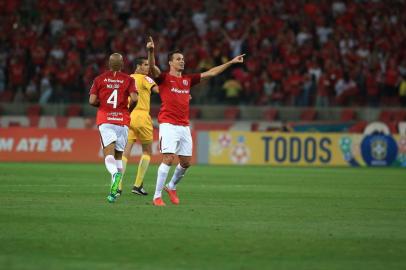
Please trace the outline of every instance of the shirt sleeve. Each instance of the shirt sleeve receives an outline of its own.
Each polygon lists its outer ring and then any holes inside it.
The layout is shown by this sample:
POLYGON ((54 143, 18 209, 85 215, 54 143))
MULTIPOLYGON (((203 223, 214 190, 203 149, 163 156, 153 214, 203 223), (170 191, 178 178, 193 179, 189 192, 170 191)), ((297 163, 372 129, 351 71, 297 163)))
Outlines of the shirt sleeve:
POLYGON ((200 83, 201 78, 201 74, 199 73, 195 73, 197 74, 190 74, 189 76, 191 80, 191 87, 199 83, 200 83))
POLYGON ((96 78, 93 82, 89 92, 89 95, 93 94, 98 95, 98 85, 97 80, 96 78))
POLYGON ((154 86, 156 85, 155 81, 151 78, 149 76, 145 76, 143 80, 143 84, 145 88, 149 90, 154 86))

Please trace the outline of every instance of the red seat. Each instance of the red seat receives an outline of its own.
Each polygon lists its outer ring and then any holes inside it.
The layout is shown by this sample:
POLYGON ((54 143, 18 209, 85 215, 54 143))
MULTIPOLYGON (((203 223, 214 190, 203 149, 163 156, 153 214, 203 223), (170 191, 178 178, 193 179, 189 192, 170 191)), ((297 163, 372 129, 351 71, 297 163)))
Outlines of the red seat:
POLYGON ((350 133, 363 133, 364 130, 368 123, 367 121, 360 121, 351 126, 348 130, 350 133))
POLYGON ((388 122, 390 123, 386 123, 392 135, 393 134, 397 134, 398 132, 398 123, 394 122, 388 122))
POLYGON ((66 111, 66 116, 71 117, 80 116, 82 113, 82 107, 79 105, 69 105, 66 111))
POLYGON ((340 120, 343 121, 349 121, 356 120, 356 113, 353 109, 347 108, 349 109, 345 109, 341 111, 340 120))
POLYGON ((0 102, 11 102, 13 99, 14 94, 13 91, 9 90, 7 90, 3 91, 0 95, 0 102))
POLYGON ((9 121, 8 127, 21 127, 21 123, 19 122, 11 121, 10 123, 9 121))
POLYGON ((393 113, 393 120, 397 122, 401 122, 406 121, 406 110, 399 110, 394 112, 393 113))
POLYGON ((387 123, 392 121, 393 119, 393 115, 394 115, 392 111, 386 110, 382 110, 379 115, 379 121, 381 121, 387 123))
POLYGON ((82 101, 83 99, 83 94, 80 92, 71 92, 71 100, 74 102, 78 102, 78 103, 82 101))
POLYGON ((27 116, 31 117, 36 116, 40 116, 41 112, 41 106, 39 105, 31 105, 26 109, 28 110, 26 112, 27 116))
POLYGON ((67 128, 67 123, 69 119, 68 117, 61 116, 57 116, 56 119, 56 123, 58 128, 67 128))
POLYGON ((234 120, 238 119, 240 115, 240 111, 239 108, 235 107, 229 107, 225 109, 224 114, 224 119, 229 120, 234 120))
POLYGON ((201 113, 199 108, 191 107, 190 108, 189 113, 190 119, 196 119, 200 118, 200 113, 201 113))
POLYGON ((303 111, 302 112, 300 115, 300 119, 303 121, 312 121, 316 120, 317 114, 316 110, 312 108, 308 108, 303 111))
POLYGON ((201 131, 220 130, 229 130, 231 127, 233 123, 231 122, 222 121, 216 122, 218 121, 212 122, 208 122, 204 121, 202 122, 196 121, 193 126, 194 130, 201 131))
POLYGON ((271 108, 269 109, 268 109, 264 112, 264 116, 265 120, 269 121, 273 121, 277 119, 278 115, 278 113, 277 109, 271 108))

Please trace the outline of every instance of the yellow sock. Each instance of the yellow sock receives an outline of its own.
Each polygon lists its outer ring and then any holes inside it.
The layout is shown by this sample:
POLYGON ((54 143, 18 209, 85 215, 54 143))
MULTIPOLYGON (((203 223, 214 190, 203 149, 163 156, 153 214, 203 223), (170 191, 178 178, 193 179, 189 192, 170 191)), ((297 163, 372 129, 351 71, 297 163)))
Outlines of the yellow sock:
POLYGON ((124 176, 125 171, 126 169, 127 161, 128 161, 126 157, 123 156, 122 158, 123 168, 122 174, 123 174, 122 180, 120 182, 119 186, 119 190, 122 190, 122 183, 124 176))
POLYGON ((150 161, 151 157, 148 155, 143 154, 141 157, 138 167, 136 179, 134 184, 136 187, 140 187, 143 183, 144 176, 148 168, 150 161))

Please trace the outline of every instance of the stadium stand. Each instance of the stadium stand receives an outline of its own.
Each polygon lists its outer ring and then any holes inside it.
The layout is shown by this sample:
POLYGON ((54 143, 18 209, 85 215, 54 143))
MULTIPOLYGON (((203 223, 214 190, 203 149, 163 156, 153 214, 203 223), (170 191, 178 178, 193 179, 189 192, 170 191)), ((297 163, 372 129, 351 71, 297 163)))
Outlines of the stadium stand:
POLYGON ((308 109, 303 110, 300 115, 300 119, 304 121, 312 121, 316 120, 317 115, 317 111, 315 109, 311 108, 306 108, 308 109))
MULTIPOLYGON (((25 116, 30 120, 4 120, 7 125, 44 126, 47 122, 41 116, 55 116, 56 122, 50 126, 93 127, 94 109, 87 106, 88 91, 95 76, 105 69, 107 55, 113 51, 122 53, 126 59, 126 72, 132 72, 132 61, 136 57, 145 55, 145 43, 148 35, 152 35, 156 42, 156 60, 163 71, 167 68, 167 53, 176 48, 182 49, 186 60, 186 73, 200 72, 223 63, 239 53, 247 53, 246 63, 231 69, 206 84, 201 84, 194 94, 190 115, 194 125, 204 127, 213 120, 226 122, 220 128, 231 127, 230 121, 251 121, 253 129, 263 130, 274 129, 268 123, 284 123, 293 121, 348 122, 351 130, 361 130, 365 123, 380 120, 393 126, 406 120, 405 103, 401 103, 400 86, 406 77, 406 7, 401 0, 391 1, 390 6, 384 0, 340 1, 285 1, 260 0, 255 2, 238 0, 220 1, 176 1, 176 6, 167 1, 117 0, 113 1, 22 1, 1 1, 0 6, 0 30, 3 34, 0 38, 0 113, 4 116, 25 116), (227 99, 223 86, 229 78, 241 87, 236 98, 227 99)), ((159 111, 159 99, 152 97, 151 115, 155 120, 159 111)), ((252 126, 244 122, 241 126, 252 126)))
POLYGON ((0 102, 11 102, 13 99, 13 92, 9 90, 6 90, 1 93, 0 94, 0 102))
POLYGON ((383 122, 388 123, 394 120, 394 119, 396 112, 391 110, 387 110, 385 109, 383 110, 382 110, 379 116, 379 120, 383 122))
POLYGON ((27 116, 32 116, 37 117, 35 116, 40 116, 41 112, 41 106, 39 105, 33 104, 35 105, 30 105, 27 109, 27 116))
POLYGON ((362 133, 367 125, 368 125, 368 122, 366 121, 360 121, 351 126, 348 130, 350 133, 362 133))
POLYGON ((10 100, 47 103, 58 102, 82 102, 86 100, 88 90, 95 75, 105 68, 106 55, 113 50, 123 53, 129 65, 135 57, 145 55, 145 39, 150 34, 155 37, 158 52, 157 61, 162 68, 166 69, 166 54, 175 47, 184 50, 188 72, 198 72, 223 62, 241 52, 246 52, 248 57, 246 65, 231 70, 209 84, 206 97, 197 99, 202 104, 220 104, 227 101, 216 96, 226 78, 232 77, 242 84, 237 103, 255 105, 326 106, 330 105, 357 106, 399 105, 399 82, 406 73, 406 39, 405 22, 406 6, 403 1, 392 1, 390 6, 384 1, 277 1, 265 0, 252 2, 239 0, 221 1, 177 1, 175 6, 169 1, 152 1, 147 4, 140 0, 112 1, 31 1, 2 1, 0 30, 4 33, 0 47, 0 90, 9 89, 7 95, 1 95, 1 100, 6 102, 10 100), (253 17, 247 14, 258 14, 253 17))
POLYGON ((237 120, 240 116, 240 109, 236 107, 227 107, 224 111, 224 119, 227 120, 237 120))
POLYGON ((199 108, 194 107, 190 107, 190 109, 189 113, 190 119, 199 119, 200 117, 201 112, 199 108))
POLYGON ((351 121, 356 120, 356 112, 351 108, 346 108, 341 111, 340 120, 343 121, 351 121))
POLYGON ((272 108, 268 108, 270 109, 265 110, 264 115, 264 119, 268 121, 272 121, 276 120, 278 116, 278 112, 277 109, 272 108))
POLYGON ((68 106, 66 112, 66 116, 69 117, 80 116, 82 114, 82 110, 81 106, 74 104, 72 104, 68 106))
POLYGON ((398 110, 394 112, 393 120, 397 122, 406 121, 406 110, 398 110))

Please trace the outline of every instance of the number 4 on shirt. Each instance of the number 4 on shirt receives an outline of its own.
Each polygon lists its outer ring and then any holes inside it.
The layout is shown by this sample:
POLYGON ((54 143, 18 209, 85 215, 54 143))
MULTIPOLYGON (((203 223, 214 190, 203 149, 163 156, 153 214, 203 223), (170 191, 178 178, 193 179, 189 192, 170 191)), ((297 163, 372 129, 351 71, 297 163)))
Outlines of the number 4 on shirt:
POLYGON ((117 107, 117 94, 118 90, 116 89, 114 89, 114 90, 111 94, 109 98, 107 100, 107 104, 112 104, 114 109, 117 107))

